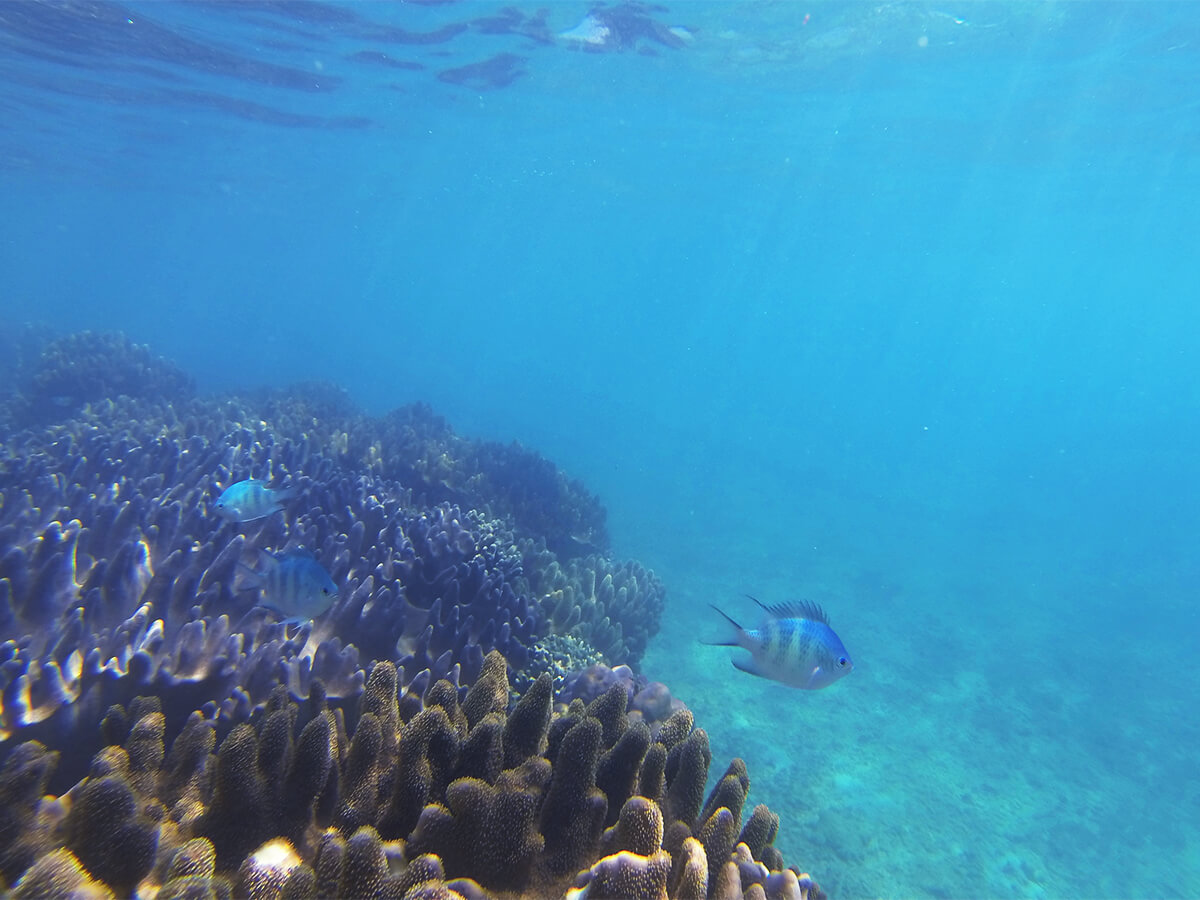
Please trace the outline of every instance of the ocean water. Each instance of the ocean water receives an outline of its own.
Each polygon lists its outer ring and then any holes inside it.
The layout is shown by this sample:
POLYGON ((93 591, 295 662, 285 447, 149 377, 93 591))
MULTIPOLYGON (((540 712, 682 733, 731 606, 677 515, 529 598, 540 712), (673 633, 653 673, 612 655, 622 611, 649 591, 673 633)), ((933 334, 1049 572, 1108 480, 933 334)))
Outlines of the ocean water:
POLYGON ((688 703, 711 738, 716 771, 735 755, 749 763, 752 799, 780 813, 782 851, 837 897, 1200 897, 1200 748, 1197 597, 1200 220, 1200 15, 1192 4, 759 2, 638 4, 309 3, 247 2, 0 4, 0 311, 4 321, 123 331, 191 371, 205 390, 330 379, 372 412, 425 400, 461 433, 533 446, 602 497, 617 554, 650 565, 668 584, 668 613, 642 667, 688 703), (697 643, 722 634, 712 603, 749 620, 748 592, 770 603, 803 596, 824 604, 857 667, 825 692, 800 692, 733 670, 729 650, 697 643))

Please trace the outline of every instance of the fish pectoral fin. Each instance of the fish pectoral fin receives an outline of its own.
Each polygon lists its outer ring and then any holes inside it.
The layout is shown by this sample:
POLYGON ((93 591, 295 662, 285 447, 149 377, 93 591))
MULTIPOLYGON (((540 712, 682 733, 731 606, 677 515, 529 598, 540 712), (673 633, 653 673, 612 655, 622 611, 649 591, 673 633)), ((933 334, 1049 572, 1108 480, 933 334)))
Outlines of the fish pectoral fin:
POLYGON ((733 666, 739 670, 755 676, 769 679, 770 676, 763 673, 758 667, 756 662, 753 658, 742 660, 735 658, 732 661, 733 666))
POLYGON ((260 610, 268 614, 275 619, 275 624, 290 626, 294 626, 299 628, 313 621, 311 618, 294 615, 288 615, 285 611, 274 605, 266 603, 257 605, 252 609, 256 610, 260 610))

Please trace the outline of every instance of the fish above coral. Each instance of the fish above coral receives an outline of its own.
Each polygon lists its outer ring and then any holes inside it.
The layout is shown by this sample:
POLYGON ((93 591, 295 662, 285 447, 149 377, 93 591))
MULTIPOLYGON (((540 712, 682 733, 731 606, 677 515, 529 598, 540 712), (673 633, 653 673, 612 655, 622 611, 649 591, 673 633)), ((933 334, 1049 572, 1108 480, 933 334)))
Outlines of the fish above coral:
POLYGON ((809 601, 791 601, 772 606, 764 605, 754 597, 749 597, 766 612, 766 618, 758 628, 746 629, 714 605, 714 609, 722 615, 735 630, 726 641, 706 642, 713 646, 738 646, 750 652, 750 659, 733 659, 733 667, 748 673, 806 690, 817 690, 828 686, 853 671, 853 663, 839 637, 831 627, 827 616, 821 606, 809 601))
MULTIPOLYGON (((612 558, 600 499, 531 448, 462 438, 428 407, 416 403, 375 418, 358 411, 339 388, 311 383, 261 392, 197 397, 188 376, 126 340, 83 336, 45 352, 30 338, 20 355, 0 356, 0 419, 0 760, 19 743, 35 739, 61 753, 51 788, 65 790, 86 774, 103 737, 91 727, 112 707, 142 695, 160 698, 172 730, 194 710, 226 730, 260 714, 274 687, 284 683, 302 701, 318 679, 337 705, 354 701, 374 661, 389 660, 408 683, 421 674, 473 684, 489 651, 500 650, 516 675, 529 667, 532 647, 552 635, 571 635, 595 649, 609 665, 637 667, 662 618, 666 589, 661 579, 636 561, 612 558), (306 547, 332 577, 338 596, 309 594, 315 610, 288 609, 291 593, 266 584, 278 552, 306 547), (274 489, 296 490, 283 511, 246 525, 219 520, 214 506, 224 489, 252 476, 274 489), (78 390, 70 407, 51 400, 73 384, 78 390), (575 536, 585 536, 595 552, 585 557, 575 536)), ((0 896, 13 885, 0 877, 0 896)))
POLYGON ((231 485, 224 490, 214 505, 215 512, 223 518, 235 522, 248 522, 267 517, 284 508, 284 503, 296 495, 295 488, 284 488, 274 489, 267 486, 265 482, 257 479, 247 479, 231 485))
POLYGON ((298 549, 274 554, 262 550, 260 569, 256 570, 241 565, 243 589, 262 589, 263 601, 260 605, 281 615, 285 623, 302 624, 324 613, 337 597, 338 588, 326 569, 306 550, 298 549))

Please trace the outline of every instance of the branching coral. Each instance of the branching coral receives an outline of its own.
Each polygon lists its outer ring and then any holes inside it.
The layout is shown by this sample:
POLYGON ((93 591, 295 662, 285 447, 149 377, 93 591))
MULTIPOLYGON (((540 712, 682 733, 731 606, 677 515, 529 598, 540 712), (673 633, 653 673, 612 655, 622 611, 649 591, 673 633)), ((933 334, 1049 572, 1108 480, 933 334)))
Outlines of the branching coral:
POLYGON ((377 424, 378 441, 370 455, 384 475, 414 486, 429 503, 448 502, 487 510, 492 516, 511 519, 520 537, 539 539, 553 552, 566 558, 609 549, 605 509, 579 480, 570 479, 542 456, 517 444, 470 441, 457 436, 427 405, 417 404, 392 411, 377 424))
POLYGON ((146 346, 134 344, 122 333, 84 331, 51 340, 45 346, 28 379, 26 413, 30 419, 44 421, 55 412, 82 407, 86 403, 121 396, 155 398, 185 399, 194 393, 194 383, 190 377, 171 363, 154 356, 146 346))
POLYGON ((0 862, 0 874, 26 896, 53 883, 122 895, 156 891, 160 897, 244 895, 259 898, 302 896, 404 897, 443 896, 485 897, 500 891, 532 896, 560 895, 574 884, 575 896, 722 896, 821 897, 819 888, 796 870, 784 870, 766 836, 775 824, 762 806, 743 827, 739 816, 749 783, 743 763, 736 759, 704 802, 708 739, 680 713, 661 731, 670 745, 652 741, 644 724, 628 721, 625 692, 618 686, 587 706, 577 702, 553 716, 547 675, 510 712, 505 659, 494 650, 465 698, 447 681, 427 686, 422 697, 401 689, 394 664, 377 663, 355 709, 333 709, 318 688, 308 702, 297 705, 281 688, 250 722, 232 728, 212 755, 212 724, 195 717, 169 742, 157 702, 140 700, 128 710, 112 710, 100 730, 123 738, 95 755, 87 776, 70 791, 71 802, 41 795, 56 755, 33 741, 19 746, 0 768, 1 830, 12 837, 0 862))
MULTIPOLYGON (((546 560, 542 565, 530 566, 531 588, 547 612, 553 633, 575 635, 599 650, 610 665, 625 663, 636 665, 644 652, 649 640, 658 630, 665 599, 665 589, 661 581, 651 572, 634 562, 617 564, 602 556, 593 555, 561 565, 556 560, 546 560)), ((530 548, 526 548, 527 559, 535 555, 530 548)))
MULTIPOLYGON (((546 602, 530 588, 530 581, 551 582, 539 569, 558 564, 547 549, 531 555, 524 548, 546 545, 550 535, 535 533, 536 523, 602 517, 602 510, 586 492, 541 490, 519 484, 523 463, 496 464, 513 477, 470 480, 471 462, 524 452, 460 439, 428 411, 371 421, 354 410, 342 393, 324 386, 270 394, 255 401, 188 399, 189 388, 167 367, 121 337, 84 334, 54 341, 43 354, 45 372, 101 367, 130 387, 121 396, 96 399, 81 408, 45 402, 38 408, 62 422, 0 436, 0 745, 17 739, 54 738, 149 689, 161 694, 171 728, 195 708, 216 721, 242 722, 281 682, 304 698, 314 677, 323 680, 331 699, 352 698, 362 688, 363 666, 379 658, 398 662, 407 680, 428 668, 434 681, 457 672, 473 682, 489 649, 500 649, 516 670, 525 667, 530 647, 553 631, 546 602), (297 548, 313 553, 341 586, 338 600, 310 631, 286 632, 256 605, 262 599, 240 574, 266 552, 297 548), (295 489, 297 495, 283 512, 244 526, 214 516, 210 503, 227 485, 250 476, 295 489), (402 483, 391 477, 441 447, 472 487, 450 495, 469 499, 472 507, 418 502, 431 493, 424 474, 402 483)), ((579 629, 601 636, 617 657, 628 653, 613 637, 623 626, 588 597, 582 600, 579 629)), ((85 739, 59 769, 77 775, 97 746, 85 739)), ((545 487, 562 479, 542 460, 529 465, 545 487)))
MULTIPOLYGON (((113 703, 125 704, 152 686, 164 695, 169 716, 184 716, 195 707, 232 722, 244 719, 282 681, 303 698, 313 677, 322 678, 334 698, 354 696, 361 687, 362 662, 383 658, 397 661, 410 678, 429 668, 435 680, 459 668, 473 681, 488 650, 498 648, 518 668, 546 626, 539 606, 529 599, 520 554, 504 523, 456 507, 412 508, 408 490, 375 476, 354 475, 305 440, 279 439, 263 423, 251 429, 198 402, 185 409, 186 419, 124 399, 84 416, 52 442, 43 432, 25 432, 8 441, 0 478, 0 641, 0 731, 0 740, 65 735, 78 717, 95 718, 113 703), (254 609, 259 597, 239 587, 239 567, 254 568, 261 550, 300 546, 311 550, 343 586, 334 608, 313 627, 290 635, 254 609), (213 515, 209 503, 222 486, 249 474, 287 482, 303 491, 294 508, 241 530, 213 515)), ((75 770, 96 748, 83 744, 75 770)))
POLYGON ((321 386, 246 399, 196 399, 177 372, 120 337, 81 335, 54 343, 30 380, 41 399, 21 432, 0 433, 0 879, 16 896, 157 893, 157 898, 355 896, 478 898, 495 892, 559 895, 575 882, 584 892, 674 890, 701 897, 716 884, 774 885, 783 866, 772 844, 779 822, 762 806, 740 827, 748 777, 737 761, 704 802, 710 756, 706 735, 663 685, 648 684, 633 669, 658 625, 665 590, 652 572, 604 557, 603 508, 587 491, 528 450, 460 439, 426 408, 416 406, 376 421, 359 414, 340 392, 321 386), (340 585, 330 609, 297 629, 277 622, 257 581, 244 576, 265 554, 304 548, 340 585), (284 509, 255 522, 232 523, 215 515, 211 503, 225 487, 247 477, 291 489, 284 509), (95 396, 71 379, 78 366, 109 372, 95 396))

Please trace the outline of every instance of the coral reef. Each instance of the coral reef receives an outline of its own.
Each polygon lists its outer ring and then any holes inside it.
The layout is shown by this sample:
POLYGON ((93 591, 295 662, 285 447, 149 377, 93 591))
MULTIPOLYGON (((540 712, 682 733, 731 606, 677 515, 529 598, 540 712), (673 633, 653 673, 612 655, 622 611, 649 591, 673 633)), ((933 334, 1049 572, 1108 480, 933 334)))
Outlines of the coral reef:
POLYGON ((361 418, 342 424, 348 436, 345 453, 384 477, 411 487, 415 501, 426 504, 449 503, 486 512, 490 517, 508 519, 518 537, 539 541, 554 554, 566 558, 609 550, 605 509, 580 481, 569 478, 550 462, 515 442, 508 444, 474 441, 459 436, 424 403, 398 408, 364 428, 361 418))
POLYGON ((47 325, 38 323, 17 323, 0 317, 0 423, 7 419, 7 403, 18 395, 19 388, 28 386, 35 365, 40 357, 42 350, 55 336, 54 330, 47 325))
POLYGON ((83 334, 51 341, 0 416, 0 882, 18 896, 298 897, 303 896, 485 897, 496 892, 542 894, 682 891, 697 896, 792 889, 773 842, 779 821, 761 806, 740 824, 749 778, 737 760, 707 797, 708 739, 666 687, 634 669, 663 612, 664 588, 652 572, 604 556, 603 508, 583 488, 525 449, 460 439, 425 407, 408 407, 380 420, 364 417, 338 389, 320 385, 243 397, 196 398, 186 377, 120 336, 83 334), (264 553, 303 551, 320 562, 339 588, 330 609, 298 627, 276 620, 260 580, 244 577, 264 553), (229 522, 213 508, 224 487, 249 477, 290 489, 285 508, 252 522, 229 522))
POLYGON ((82 332, 53 338, 44 327, 28 325, 0 328, 0 369, 12 395, 0 397, 0 427, 18 428, 52 424, 66 425, 89 404, 127 397, 153 402, 119 408, 148 423, 159 417, 226 418, 225 424, 270 422, 275 435, 307 441, 355 472, 368 471, 409 488, 414 504, 427 507, 445 503, 482 512, 492 519, 504 519, 519 538, 537 540, 563 559, 609 550, 605 508, 579 480, 569 478, 547 459, 515 442, 506 444, 469 439, 456 434, 444 420, 421 402, 401 407, 380 418, 365 417, 340 387, 313 381, 282 389, 256 391, 207 403, 190 403, 196 393, 190 376, 119 333, 82 332))
POLYGON ((749 778, 737 759, 704 799, 709 760, 706 735, 681 711, 652 742, 645 725, 627 720, 627 694, 620 684, 586 706, 580 700, 554 715, 548 674, 510 710, 505 658, 493 650, 462 700, 454 684, 423 679, 403 689, 393 663, 376 663, 355 707, 333 708, 318 685, 300 704, 280 685, 264 707, 217 742, 214 724, 195 713, 171 740, 157 698, 138 699, 127 709, 114 707, 96 727, 110 739, 66 797, 43 794, 59 755, 36 742, 21 743, 0 767, 0 876, 19 896, 87 894, 277 898, 311 896, 484 898, 493 895, 620 897, 824 897, 808 876, 784 867, 772 842, 779 821, 761 805, 741 824, 749 778))
MULTIPOLYGON (((572 559, 564 566, 555 559, 542 559, 540 565, 529 565, 531 587, 547 610, 552 630, 556 633, 577 636, 599 650, 609 664, 627 663, 635 666, 640 660, 651 637, 657 632, 665 601, 665 589, 660 579, 636 562, 617 564, 601 555, 572 559)), ((526 559, 532 555, 527 549, 526 559)))
POLYGON ((572 678, 589 667, 603 662, 603 656, 585 641, 569 634, 551 634, 531 645, 529 649, 528 659, 524 668, 515 673, 512 679, 514 691, 520 696, 543 672, 550 675, 556 692, 562 692, 568 678, 572 678))
POLYGON ((85 331, 60 337, 46 344, 31 374, 28 387, 28 409, 32 417, 44 420, 45 414, 54 410, 77 409, 88 403, 122 396, 148 398, 184 399, 194 395, 195 388, 192 378, 169 362, 152 354, 148 347, 135 344, 121 333, 85 331))
POLYGON ((625 691, 630 707, 630 715, 656 729, 684 707, 682 702, 672 696, 669 688, 661 682, 647 680, 625 665, 610 667, 602 663, 594 663, 563 678, 559 691, 561 699, 568 703, 576 699, 589 703, 618 685, 625 691))
MULTIPOLYGON (((525 451, 463 440, 423 406, 398 411, 381 421, 360 416, 343 392, 324 384, 222 399, 189 398, 190 386, 122 337, 84 334, 51 341, 28 377, 44 391, 68 382, 74 368, 106 370, 109 384, 131 385, 117 398, 93 399, 78 409, 43 400, 35 409, 61 420, 0 435, 0 743, 37 738, 57 745, 82 722, 149 690, 162 697, 170 728, 196 709, 227 727, 245 720, 281 682, 302 699, 319 677, 333 703, 358 695, 368 663, 385 658, 399 664, 406 682, 427 669, 431 678, 475 679, 487 651, 499 648, 518 673, 527 664, 530 647, 555 633, 546 599, 529 586, 541 567, 558 565, 545 536, 489 510, 518 509, 527 523, 538 519, 603 522, 603 509, 583 489, 525 451), (238 575, 265 552, 302 549, 314 555, 341 587, 331 611, 297 632, 284 629, 258 603, 263 598, 238 575), (223 487, 248 476, 295 488, 299 494, 282 513, 243 525, 221 521, 211 506, 223 487), (473 499, 474 507, 428 501, 434 459, 445 462, 456 494, 473 499), (482 479, 467 475, 471 461, 494 475, 482 479), (412 482, 396 481, 388 473, 408 473, 412 482), (521 489, 523 471, 538 477, 521 489)), ((60 779, 77 778, 98 746, 85 738, 59 764, 60 779)))
MULTIPOLYGON (((462 668, 468 681, 477 675, 485 652, 499 648, 517 668, 546 626, 523 584, 521 555, 504 523, 448 505, 422 510, 408 506, 409 492, 376 476, 352 476, 305 441, 280 440, 266 427, 233 426, 222 438, 206 442, 202 435, 229 425, 223 418, 190 418, 163 428, 128 415, 129 400, 105 404, 52 444, 26 433, 8 444, 0 484, 6 498, 0 516, 0 645, 0 737, 45 738, 70 731, 77 716, 94 717, 152 687, 176 717, 200 707, 209 717, 241 722, 281 681, 303 698, 314 676, 323 679, 334 698, 353 697, 361 687, 363 662, 386 657, 399 663, 409 679, 428 668, 436 680, 462 668), (238 566, 252 566, 261 549, 310 549, 342 588, 329 614, 291 635, 257 607, 258 593, 239 589, 238 566), (304 492, 295 515, 270 517, 243 530, 217 517, 210 506, 221 485, 256 473, 291 480, 304 492), (116 435, 98 419, 128 423, 116 435), (186 441, 169 434, 176 427, 193 435, 186 441)), ((83 760, 96 748, 80 745, 83 760)))

